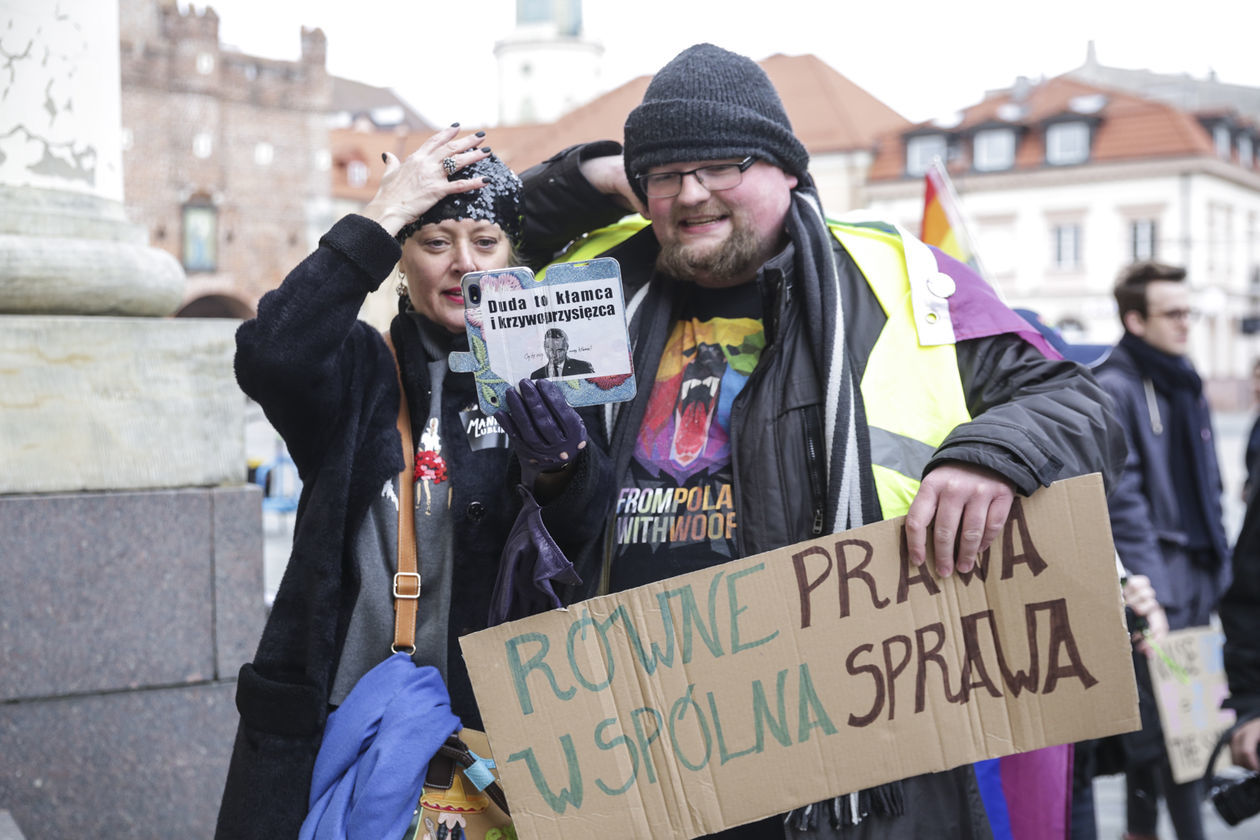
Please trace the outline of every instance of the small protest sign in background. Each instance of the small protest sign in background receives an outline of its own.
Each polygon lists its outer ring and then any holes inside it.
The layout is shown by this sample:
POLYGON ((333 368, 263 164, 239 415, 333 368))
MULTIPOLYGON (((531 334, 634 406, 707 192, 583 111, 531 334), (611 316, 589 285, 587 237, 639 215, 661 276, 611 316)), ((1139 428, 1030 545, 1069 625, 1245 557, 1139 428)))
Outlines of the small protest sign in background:
MULTIPOLYGON (((1169 661, 1158 656, 1150 657, 1150 671, 1174 782, 1184 783, 1203 777, 1212 751, 1220 735, 1234 723, 1234 710, 1220 708, 1220 703, 1229 693, 1222 657, 1223 633, 1208 627, 1196 627, 1171 632, 1158 644, 1169 661)), ((1219 758, 1220 767, 1229 766, 1229 753, 1226 748, 1219 758)))
POLYGON ((520 838, 691 838, 879 783, 994 757, 1136 729, 1139 724, 1134 676, 1101 478, 1094 474, 1055 484, 1015 503, 1005 530, 974 571, 942 580, 909 562, 904 535, 904 517, 772 551, 488 629, 460 640, 520 838))

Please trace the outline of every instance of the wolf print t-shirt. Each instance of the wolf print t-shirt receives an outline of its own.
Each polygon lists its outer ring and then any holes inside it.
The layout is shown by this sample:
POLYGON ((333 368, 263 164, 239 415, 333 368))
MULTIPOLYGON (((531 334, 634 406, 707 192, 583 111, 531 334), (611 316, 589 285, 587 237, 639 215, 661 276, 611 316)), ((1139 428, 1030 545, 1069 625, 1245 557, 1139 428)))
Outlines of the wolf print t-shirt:
POLYGON ((610 584, 617 591, 724 562, 735 557, 735 533, 739 525, 734 504, 729 428, 732 404, 759 361, 765 343, 758 285, 750 283, 731 289, 696 289, 666 342, 627 473, 622 479, 615 508, 614 556, 610 584))

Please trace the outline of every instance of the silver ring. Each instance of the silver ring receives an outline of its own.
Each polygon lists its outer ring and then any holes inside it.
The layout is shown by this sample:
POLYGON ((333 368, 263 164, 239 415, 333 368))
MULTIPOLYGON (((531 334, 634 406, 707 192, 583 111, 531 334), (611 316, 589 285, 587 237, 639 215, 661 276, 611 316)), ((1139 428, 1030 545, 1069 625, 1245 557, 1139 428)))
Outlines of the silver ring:
POLYGON ((441 164, 448 176, 452 176, 458 171, 458 166, 452 157, 446 157, 442 159, 441 164))

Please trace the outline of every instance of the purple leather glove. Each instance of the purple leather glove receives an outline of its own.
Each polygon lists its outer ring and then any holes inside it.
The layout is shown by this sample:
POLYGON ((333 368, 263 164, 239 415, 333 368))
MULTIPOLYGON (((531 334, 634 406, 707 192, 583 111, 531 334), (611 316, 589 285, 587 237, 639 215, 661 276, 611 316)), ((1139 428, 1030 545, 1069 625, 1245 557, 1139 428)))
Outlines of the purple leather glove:
POLYGON ((499 571, 494 586, 488 618, 488 626, 494 626, 508 620, 513 620, 563 606, 554 588, 553 583, 578 585, 582 582, 573 567, 549 533, 542 519, 540 506, 526 488, 522 486, 517 488, 522 497, 523 505, 505 543, 501 556, 499 571))
POLYGON ((522 379, 516 388, 505 393, 505 410, 496 414, 496 418, 516 447, 522 470, 522 483, 531 490, 539 473, 557 470, 575 463, 580 452, 587 444, 587 435, 583 421, 574 408, 567 403, 559 387, 551 381, 522 379))

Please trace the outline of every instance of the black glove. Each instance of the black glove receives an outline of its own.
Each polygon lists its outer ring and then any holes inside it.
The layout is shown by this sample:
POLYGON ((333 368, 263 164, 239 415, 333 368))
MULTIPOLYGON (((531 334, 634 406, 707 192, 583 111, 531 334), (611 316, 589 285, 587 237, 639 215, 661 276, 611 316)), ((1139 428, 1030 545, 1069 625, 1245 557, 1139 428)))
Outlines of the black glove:
POLYGON ((532 489, 539 473, 559 470, 575 463, 580 452, 587 444, 587 434, 583 421, 574 408, 567 403, 559 387, 551 381, 522 379, 516 389, 508 390, 505 396, 505 410, 498 413, 496 418, 515 446, 522 469, 522 484, 532 489))
POLYGON ((487 625, 491 626, 564 606, 555 589, 555 584, 580 585, 582 581, 543 523, 539 505, 526 488, 518 487, 524 505, 510 532, 501 555, 500 567, 493 591, 487 625))

